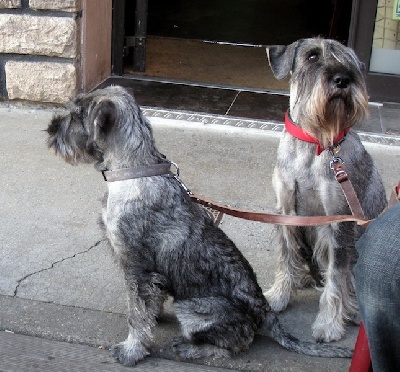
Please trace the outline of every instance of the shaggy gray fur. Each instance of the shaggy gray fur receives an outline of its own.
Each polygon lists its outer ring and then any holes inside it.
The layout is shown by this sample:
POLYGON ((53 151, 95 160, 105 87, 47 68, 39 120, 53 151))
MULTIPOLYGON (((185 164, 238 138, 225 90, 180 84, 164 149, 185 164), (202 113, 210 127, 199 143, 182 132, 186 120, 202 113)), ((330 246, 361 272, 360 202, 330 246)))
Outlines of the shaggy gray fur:
MULTIPOLYGON (((352 50, 335 41, 317 38, 299 40, 287 46, 269 46, 268 51, 270 65, 276 78, 281 79, 290 74, 290 116, 295 123, 319 141, 323 147, 335 146, 331 140, 345 129, 357 124, 362 125, 368 116, 368 103, 362 65, 352 50)), ((327 226, 307 227, 278 227, 280 246, 280 255, 274 284, 265 294, 273 311, 283 311, 289 302, 293 288, 321 282, 324 286, 320 301, 320 310, 313 327, 313 335, 319 341, 339 340, 345 333, 345 322, 355 319, 358 310, 354 290, 352 267, 356 258, 355 241, 364 230, 353 223, 341 223, 327 226)), ((316 144, 302 141, 284 131, 279 145, 273 183, 277 198, 278 213, 298 215, 318 215, 351 214, 343 193, 330 168, 331 153, 326 150, 316 156, 316 144)), ((367 218, 376 218, 386 205, 386 196, 383 184, 371 157, 366 151, 357 134, 351 129, 336 150, 342 160, 367 218)))
MULTIPOLYGON (((180 324, 182 335, 173 340, 173 349, 182 358, 218 357, 226 356, 247 350, 258 332, 272 338, 288 349, 311 355, 331 357, 351 357, 352 350, 301 342, 284 332, 277 318, 270 308, 256 280, 256 276, 248 262, 230 239, 217 227, 204 209, 191 201, 178 182, 170 174, 107 183, 108 190, 103 203, 102 219, 106 235, 124 273, 128 295, 128 315, 129 333, 127 339, 114 347, 113 354, 117 360, 126 365, 134 365, 149 353, 158 316, 167 295, 173 296, 176 315, 180 324)), ((48 128, 48 145, 70 163, 93 162, 98 170, 113 170, 167 162, 166 158, 155 148, 151 127, 132 96, 123 88, 115 86, 77 97, 70 105, 70 112, 63 116, 55 116, 48 128)))

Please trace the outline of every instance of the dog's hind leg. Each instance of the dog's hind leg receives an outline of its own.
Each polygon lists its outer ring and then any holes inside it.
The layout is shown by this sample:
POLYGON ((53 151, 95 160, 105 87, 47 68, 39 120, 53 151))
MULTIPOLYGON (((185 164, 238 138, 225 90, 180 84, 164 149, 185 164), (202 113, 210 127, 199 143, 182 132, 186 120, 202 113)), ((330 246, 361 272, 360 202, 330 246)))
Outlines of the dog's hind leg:
POLYGON ((236 354, 241 351, 247 350, 253 340, 255 332, 255 327, 249 315, 245 314, 236 308, 234 304, 224 297, 210 297, 206 298, 196 298, 175 303, 176 314, 181 326, 182 336, 174 339, 173 346, 173 350, 181 357, 185 359, 189 359, 209 357, 227 357, 232 354, 236 354))

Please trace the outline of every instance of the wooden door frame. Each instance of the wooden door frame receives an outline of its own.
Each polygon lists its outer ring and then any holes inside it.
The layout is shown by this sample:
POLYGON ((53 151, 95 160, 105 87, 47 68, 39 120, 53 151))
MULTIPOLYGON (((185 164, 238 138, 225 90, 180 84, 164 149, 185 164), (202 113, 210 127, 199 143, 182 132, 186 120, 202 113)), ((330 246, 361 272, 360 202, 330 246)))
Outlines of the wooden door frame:
POLYGON ((371 101, 382 102, 400 102, 400 76, 369 71, 375 23, 377 4, 377 0, 353 0, 353 6, 348 45, 353 48, 360 59, 366 66, 367 83, 371 101))
POLYGON ((136 0, 135 23, 135 35, 125 35, 125 0, 113 0, 113 8, 112 23, 113 21, 112 34, 113 41, 112 48, 112 72, 117 75, 123 75, 123 59, 126 52, 132 47, 133 53, 133 59, 132 63, 133 71, 145 72, 146 56, 147 17, 148 0, 136 0))
POLYGON ((112 13, 112 51, 111 55, 112 63, 112 73, 116 75, 123 75, 123 62, 124 54, 125 22, 125 0, 113 0, 112 13))

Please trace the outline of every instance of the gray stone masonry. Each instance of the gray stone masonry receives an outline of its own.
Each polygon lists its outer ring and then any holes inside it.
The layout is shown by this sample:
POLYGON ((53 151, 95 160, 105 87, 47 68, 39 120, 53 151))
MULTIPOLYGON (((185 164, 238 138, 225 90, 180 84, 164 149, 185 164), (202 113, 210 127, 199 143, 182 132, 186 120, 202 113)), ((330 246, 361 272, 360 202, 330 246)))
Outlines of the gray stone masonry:
POLYGON ((80 18, 77 13, 81 10, 81 0, 30 0, 27 6, 16 0, 0 0, 0 27, 2 36, 0 40, 0 75, 5 75, 0 81, 0 98, 8 100, 56 103, 64 103, 76 94, 80 85, 80 36, 80 18))
POLYGON ((3 8, 9 8, 7 9, 14 8, 20 8, 21 6, 21 0, 0 0, 0 9, 3 8))
POLYGON ((81 1, 79 0, 29 0, 29 4, 30 8, 38 10, 54 10, 70 12, 75 12, 79 10, 81 1))

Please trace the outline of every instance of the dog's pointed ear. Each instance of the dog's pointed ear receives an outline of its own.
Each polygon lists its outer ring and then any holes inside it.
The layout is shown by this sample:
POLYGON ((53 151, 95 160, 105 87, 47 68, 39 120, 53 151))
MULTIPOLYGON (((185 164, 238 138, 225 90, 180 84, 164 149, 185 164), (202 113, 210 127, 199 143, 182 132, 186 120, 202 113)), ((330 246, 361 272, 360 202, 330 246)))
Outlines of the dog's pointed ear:
POLYGON ((91 140, 95 142, 104 137, 110 132, 116 121, 116 109, 115 105, 111 100, 107 99, 103 99, 96 103, 91 109, 88 114, 88 120, 92 133, 90 134, 91 140))
POLYGON ((292 71, 298 42, 297 41, 287 46, 283 45, 272 45, 267 47, 267 53, 270 66, 273 73, 276 79, 280 80, 285 78, 292 71))

